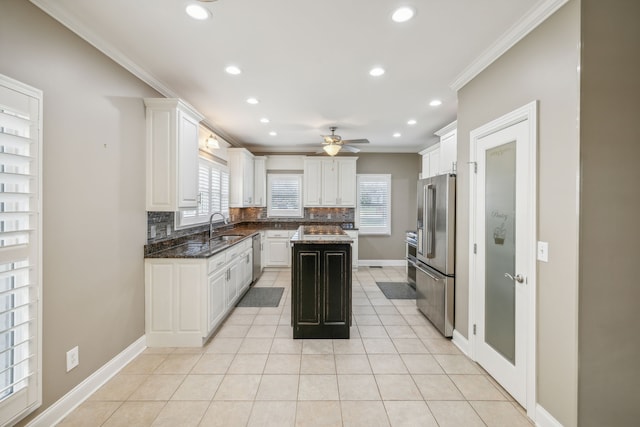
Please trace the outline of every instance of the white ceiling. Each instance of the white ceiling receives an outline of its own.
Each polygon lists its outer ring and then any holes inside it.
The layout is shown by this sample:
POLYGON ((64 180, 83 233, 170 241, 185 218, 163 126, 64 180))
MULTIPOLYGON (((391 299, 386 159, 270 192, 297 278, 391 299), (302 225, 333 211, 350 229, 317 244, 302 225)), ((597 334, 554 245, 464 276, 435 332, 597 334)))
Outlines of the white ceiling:
POLYGON ((31 0, 37 5, 167 96, 183 98, 205 116, 205 123, 234 145, 244 146, 255 152, 313 152, 321 146, 321 134, 329 133, 328 126, 338 126, 337 133, 345 139, 369 138, 371 144, 357 146, 365 152, 416 152, 434 142, 434 132, 456 119, 457 100, 451 85, 471 64, 545 1, 539 0, 222 0, 211 2, 180 0, 31 0), (189 3, 199 3, 211 11, 211 19, 197 22, 186 15, 184 9, 189 3), (412 6, 417 12, 412 20, 401 24, 391 21, 391 14, 398 6, 412 6), (368 73, 373 66, 382 66, 387 72, 381 77, 371 77, 368 73), (232 64, 242 68, 242 74, 233 77, 223 70, 232 64), (248 105, 245 100, 251 96, 259 98, 259 105, 248 105), (444 103, 438 107, 429 107, 431 99, 440 99, 444 103), (271 119, 269 124, 259 123, 262 116, 271 119), (407 126, 408 119, 415 119, 418 124, 407 126), (396 132, 402 133, 398 139, 391 136, 396 132))

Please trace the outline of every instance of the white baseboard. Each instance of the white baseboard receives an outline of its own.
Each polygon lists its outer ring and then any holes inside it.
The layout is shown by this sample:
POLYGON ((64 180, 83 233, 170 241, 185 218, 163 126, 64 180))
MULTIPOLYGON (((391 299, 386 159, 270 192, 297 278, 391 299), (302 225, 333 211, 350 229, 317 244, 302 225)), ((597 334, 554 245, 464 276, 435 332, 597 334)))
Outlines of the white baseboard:
POLYGON ((358 267, 375 266, 405 266, 407 262, 405 259, 397 260, 366 260, 358 259, 358 267))
POLYGON ((146 349, 146 339, 144 335, 137 340, 116 356, 101 367, 57 401, 50 406, 30 422, 25 427, 49 427, 55 425, 87 399, 92 394, 114 376, 131 361, 146 349))
POLYGON ((536 426, 541 427, 563 427, 563 425, 558 421, 540 405, 538 403, 536 406, 536 415, 535 422, 536 426))
POLYGON ((467 338, 464 337, 461 333, 454 329, 452 338, 452 342, 466 355, 469 356, 470 354, 469 342, 467 338))

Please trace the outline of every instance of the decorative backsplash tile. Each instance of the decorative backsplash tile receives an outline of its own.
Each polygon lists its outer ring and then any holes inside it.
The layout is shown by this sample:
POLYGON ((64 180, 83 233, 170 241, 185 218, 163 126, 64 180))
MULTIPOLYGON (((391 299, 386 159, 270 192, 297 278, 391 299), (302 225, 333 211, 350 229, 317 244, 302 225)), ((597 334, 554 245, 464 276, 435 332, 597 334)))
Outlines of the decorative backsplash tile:
MULTIPOLYGON (((303 222, 321 223, 325 222, 338 224, 347 229, 354 228, 355 208, 304 208, 304 218, 267 218, 267 209, 262 207, 253 208, 230 208, 230 224, 236 224, 245 222, 252 223, 265 223, 274 224, 277 228, 279 224, 285 225, 292 222, 298 223, 303 222)), ((175 230, 175 212, 147 212, 147 244, 158 243, 208 231, 208 223, 178 230, 175 230)), ((227 227, 221 223, 213 226, 217 229, 227 227)))

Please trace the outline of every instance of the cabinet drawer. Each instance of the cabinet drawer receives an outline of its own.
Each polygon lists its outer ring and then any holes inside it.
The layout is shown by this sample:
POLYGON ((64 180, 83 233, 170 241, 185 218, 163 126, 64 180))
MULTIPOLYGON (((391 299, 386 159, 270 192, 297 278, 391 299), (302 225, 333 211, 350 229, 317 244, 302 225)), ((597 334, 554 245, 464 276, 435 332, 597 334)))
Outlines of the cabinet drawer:
POLYGON ((224 266, 226 262, 226 258, 225 251, 224 251, 209 258, 208 259, 208 268, 207 270, 208 274, 211 274, 224 266))
POLYGON ((266 233, 266 237, 269 238, 281 237, 282 238, 289 238, 290 234, 288 230, 267 230, 266 233))
POLYGON ((242 245, 240 244, 236 244, 230 248, 225 251, 226 259, 227 263, 232 261, 238 258, 242 252, 242 245))

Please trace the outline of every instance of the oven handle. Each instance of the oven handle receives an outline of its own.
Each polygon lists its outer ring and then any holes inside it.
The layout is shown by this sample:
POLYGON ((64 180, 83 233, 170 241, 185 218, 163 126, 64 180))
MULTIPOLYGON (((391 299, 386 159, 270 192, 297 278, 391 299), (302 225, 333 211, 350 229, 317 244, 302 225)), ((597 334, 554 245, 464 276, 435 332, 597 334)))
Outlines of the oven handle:
POLYGON ((432 274, 427 271, 419 266, 418 264, 415 264, 416 268, 428 276, 435 281, 439 281, 440 279, 436 277, 432 274))
POLYGON ((413 267, 417 268, 417 266, 415 262, 410 258, 408 257, 406 257, 407 262, 413 267))

